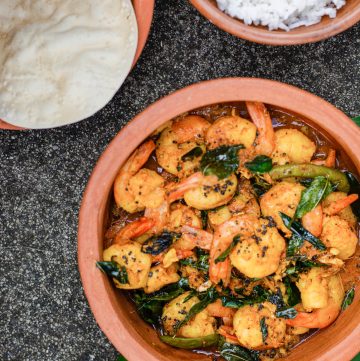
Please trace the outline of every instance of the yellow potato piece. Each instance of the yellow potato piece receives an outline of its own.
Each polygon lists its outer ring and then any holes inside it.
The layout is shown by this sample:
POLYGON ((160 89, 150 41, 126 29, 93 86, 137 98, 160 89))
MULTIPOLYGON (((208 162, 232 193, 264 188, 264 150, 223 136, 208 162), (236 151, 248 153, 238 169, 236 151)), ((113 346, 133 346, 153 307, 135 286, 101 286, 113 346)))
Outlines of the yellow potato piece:
POLYGON ((208 214, 208 218, 210 225, 214 227, 223 223, 231 218, 231 213, 228 207, 226 206, 224 206, 220 208, 213 211, 209 211, 208 214))
POLYGON ((233 325, 235 332, 240 344, 248 348, 261 350, 271 348, 278 348, 284 344, 286 328, 285 320, 281 318, 276 318, 275 314, 276 306, 268 302, 264 302, 263 304, 249 305, 239 308, 235 314, 233 320, 233 325), (267 328, 268 334, 264 344, 260 326, 260 322, 264 317, 267 328))
POLYGON ((206 210, 218 207, 223 205, 229 202, 235 194, 237 186, 237 177, 233 174, 227 178, 220 180, 213 186, 200 186, 191 190, 187 191, 184 195, 184 199, 187 205, 195 208, 201 210, 206 210))
POLYGON ((316 150, 316 145, 310 139, 297 129, 280 129, 275 132, 275 149, 272 156, 278 164, 284 164, 284 162, 278 161, 282 158, 287 160, 291 163, 309 163, 312 157, 316 150))
POLYGON ((253 145, 256 137, 256 126, 250 121, 245 119, 238 116, 225 116, 217 119, 207 130, 205 139, 209 149, 213 149, 222 145, 237 145, 242 144, 247 148, 253 145))
MULTIPOLYGON (((192 306, 200 302, 196 295, 185 302, 184 301, 189 295, 191 291, 188 291, 166 304, 163 309, 162 318, 164 328, 167 334, 174 335, 175 333, 174 327, 185 318, 192 306)), ((215 319, 208 315, 207 311, 203 310, 194 317, 186 324, 181 327, 176 334, 179 336, 184 337, 193 338, 207 336, 215 333, 215 319)))
POLYGON ((103 255, 104 261, 113 261, 117 263, 121 266, 124 266, 127 272, 129 284, 120 284, 117 280, 113 279, 117 288, 126 289, 136 289, 145 287, 151 265, 151 256, 141 252, 141 245, 136 242, 129 242, 129 243, 122 245, 115 244, 104 250, 103 255))
POLYGON ((161 264, 150 268, 146 285, 144 289, 145 293, 151 293, 159 290, 166 285, 179 281, 180 277, 177 273, 177 268, 174 264, 167 268, 163 267, 165 266, 161 264))

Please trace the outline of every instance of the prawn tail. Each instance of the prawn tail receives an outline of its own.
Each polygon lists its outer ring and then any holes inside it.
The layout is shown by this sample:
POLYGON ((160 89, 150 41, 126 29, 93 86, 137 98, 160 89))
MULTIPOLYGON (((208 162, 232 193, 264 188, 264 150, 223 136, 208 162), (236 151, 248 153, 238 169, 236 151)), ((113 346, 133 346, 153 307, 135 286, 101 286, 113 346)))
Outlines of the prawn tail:
POLYGON ((272 124, 271 118, 264 104, 260 102, 247 101, 246 104, 247 109, 251 118, 253 122, 257 128, 259 133, 256 149, 257 153, 269 156, 272 154, 275 148, 275 134, 273 129, 272 124))

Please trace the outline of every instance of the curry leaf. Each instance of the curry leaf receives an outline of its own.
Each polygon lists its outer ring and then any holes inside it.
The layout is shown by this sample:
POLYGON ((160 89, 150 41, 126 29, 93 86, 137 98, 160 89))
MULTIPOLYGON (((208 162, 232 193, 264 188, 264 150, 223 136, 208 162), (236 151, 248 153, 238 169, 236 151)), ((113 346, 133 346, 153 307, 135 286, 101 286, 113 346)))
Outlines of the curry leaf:
POLYGON ((265 193, 272 187, 271 184, 270 184, 263 179, 257 175, 256 175, 251 179, 251 183, 254 190, 257 196, 260 197, 265 193))
POLYGON ((249 350, 243 347, 230 343, 226 342, 221 346, 220 351, 220 355, 227 361, 259 361, 258 351, 249 350))
POLYGON ((201 255, 198 260, 195 260, 191 258, 187 258, 180 260, 180 264, 182 265, 189 266, 193 268, 207 272, 209 269, 209 255, 207 254, 203 255, 201 255))
POLYGON ((227 146, 223 145, 211 150, 208 150, 203 156, 200 163, 200 167, 204 175, 216 175, 219 179, 223 179, 228 177, 238 169, 239 165, 239 160, 238 153, 239 149, 243 149, 245 147, 242 145, 227 146))
POLYGON ((288 276, 284 278, 285 291, 287 296, 287 304, 292 307, 293 306, 294 306, 301 302, 301 299, 300 292, 295 283, 291 281, 290 276, 289 278, 288 276))
POLYGON ((194 159, 195 158, 200 157, 203 153, 203 152, 202 148, 198 146, 192 149, 181 157, 181 160, 184 161, 189 161, 194 159))
POLYGON ((165 231, 162 234, 154 236, 148 239, 142 246, 142 252, 148 254, 157 255, 161 253, 170 247, 174 240, 179 237, 179 235, 175 233, 165 231))
POLYGON ((150 294, 146 294, 142 291, 138 290, 131 293, 131 297, 135 303, 137 309, 141 317, 147 322, 155 325, 159 325, 162 312, 165 302, 168 302, 180 295, 184 293, 188 288, 189 284, 187 278, 181 278, 178 282, 164 287, 160 290, 150 294))
POLYGON ((296 262, 295 263, 294 265, 287 268, 285 272, 288 275, 293 275, 297 277, 298 273, 304 272, 305 271, 309 268, 318 267, 329 267, 328 265, 318 262, 315 260, 311 260, 309 259, 304 255, 299 254, 291 257, 288 257, 287 260, 291 260, 296 262))
POLYGON ((178 322, 174 327, 174 331, 176 332, 185 324, 197 314, 199 313, 206 308, 209 304, 214 302, 219 296, 217 292, 214 287, 210 287, 207 291, 204 297, 197 303, 192 306, 189 311, 186 315, 184 319, 178 322))
POLYGON ((162 313, 164 303, 160 301, 156 300, 148 300, 143 297, 143 291, 137 291, 132 294, 132 298, 136 306, 138 312, 144 321, 153 325, 159 325, 162 313))
POLYGON ((260 174, 269 172, 272 168, 272 160, 270 157, 263 155, 257 155, 252 161, 246 162, 244 163, 245 167, 249 169, 251 172, 260 174))
POLYGON ((295 218, 301 218, 307 213, 314 209, 326 196, 332 192, 331 184, 327 178, 323 176, 318 176, 312 181, 309 187, 302 191, 301 198, 296 210, 295 214, 295 218))
POLYGON ((276 305, 277 310, 279 310, 285 308, 286 306, 283 299, 282 293, 280 289, 281 288, 277 288, 276 293, 271 293, 268 298, 269 302, 270 302, 275 305, 276 305))
POLYGON ((268 336, 268 329, 267 325, 265 321, 266 320, 264 316, 262 319, 261 317, 260 323, 260 327, 262 335, 262 339, 263 343, 265 343, 268 336))
POLYGON ((296 317, 297 313, 297 311, 292 307, 288 308, 285 308, 281 310, 276 311, 275 315, 279 318, 292 319, 296 317))
POLYGON ((355 294, 355 288, 354 286, 348 290, 345 295, 344 299, 342 303, 342 310, 344 310, 352 304, 355 294))
POLYGON ((288 229, 292 231, 293 235, 294 235, 302 239, 306 240, 311 244, 317 249, 322 250, 326 250, 326 247, 323 242, 308 231, 302 226, 300 222, 294 221, 288 216, 285 214, 281 212, 279 212, 281 218, 284 224, 288 229))
POLYGON ((220 262, 224 262, 225 260, 228 256, 232 250, 233 250, 240 240, 240 235, 236 235, 233 239, 233 240, 229 247, 219 256, 215 259, 215 264, 219 263, 220 262))
POLYGON ((127 361, 125 357, 121 355, 119 355, 116 360, 117 361, 127 361))
POLYGON ((295 255, 299 250, 303 244, 304 243, 304 239, 301 238, 294 234, 293 234, 288 243, 286 254, 287 257, 291 257, 295 255))
POLYGON ((121 266, 115 262, 113 261, 103 261, 101 262, 96 262, 96 266, 102 271, 109 276, 116 279, 119 283, 124 284, 128 284, 128 277, 127 272, 125 266, 121 266))
POLYGON ((360 125, 360 116, 358 116, 351 119, 354 121, 359 127, 360 125))
POLYGON ((228 295, 224 295, 221 297, 222 305, 225 307, 234 308, 238 308, 242 307, 246 305, 250 305, 260 303, 266 301, 271 295, 268 291, 261 286, 257 284, 253 289, 252 293, 250 295, 241 297, 233 297, 228 295))

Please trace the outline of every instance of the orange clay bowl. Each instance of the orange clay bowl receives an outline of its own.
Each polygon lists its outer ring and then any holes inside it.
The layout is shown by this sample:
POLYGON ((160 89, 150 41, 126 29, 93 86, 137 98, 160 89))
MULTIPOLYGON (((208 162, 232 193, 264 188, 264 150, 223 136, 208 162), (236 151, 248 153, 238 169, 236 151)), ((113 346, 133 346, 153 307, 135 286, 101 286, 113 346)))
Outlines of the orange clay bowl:
MULTIPOLYGON (((165 122, 187 111, 217 103, 244 101, 260 101, 298 114, 335 139, 351 159, 355 168, 360 172, 360 129, 343 113, 327 102, 316 96, 292 86, 273 81, 253 78, 225 78, 198 83, 177 91, 157 101, 138 115, 118 133, 101 156, 91 176, 82 201, 79 219, 78 244, 78 262, 84 290, 93 313, 99 325, 114 346, 130 361, 141 361, 210 360, 207 356, 193 353, 190 351, 172 348, 159 340, 155 331, 138 316, 134 306, 121 291, 115 289, 110 279, 96 268, 95 262, 102 259, 104 231, 106 227, 113 182, 119 169, 134 150, 156 129, 165 122)), ((334 323, 294 349, 286 359, 288 361, 308 361, 315 360, 348 361, 360 350, 360 292, 357 292, 353 303, 334 323)))
MULTIPOLYGON (((149 34, 152 20, 153 16, 154 6, 155 0, 133 0, 133 5, 137 21, 138 27, 138 43, 136 52, 132 66, 134 67, 140 56, 142 52, 149 34)), ((8 123, 0 119, 0 129, 13 130, 22 130, 25 128, 18 127, 8 123)))
POLYGON ((292 45, 316 42, 330 37, 344 31, 355 24, 360 20, 360 0, 347 0, 346 5, 337 12, 336 18, 332 19, 326 16, 323 17, 320 23, 306 27, 304 26, 295 29, 288 32, 281 30, 277 30, 269 31, 267 27, 249 25, 244 25, 243 21, 233 18, 223 12, 217 7, 216 0, 190 0, 194 7, 211 22, 223 30, 241 38, 258 43, 273 45, 292 45))

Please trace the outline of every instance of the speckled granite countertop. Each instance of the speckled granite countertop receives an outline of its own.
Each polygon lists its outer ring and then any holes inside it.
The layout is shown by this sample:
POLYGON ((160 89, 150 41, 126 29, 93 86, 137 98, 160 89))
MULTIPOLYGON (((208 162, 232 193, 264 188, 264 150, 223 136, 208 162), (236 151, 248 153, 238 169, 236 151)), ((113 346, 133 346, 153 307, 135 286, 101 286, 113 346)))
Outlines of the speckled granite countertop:
POLYGON ((52 130, 15 132, 1 130, 0 137, 0 246, 1 257, 0 268, 0 360, 33 361, 61 360, 72 361, 115 361, 117 353, 97 326, 84 296, 77 267, 77 223, 79 206, 87 180, 98 158, 108 143, 120 129, 138 113, 160 97, 187 85, 206 79, 233 76, 261 77, 278 80, 301 87, 323 97, 351 116, 360 115, 360 24, 342 34, 321 43, 292 47, 271 47, 254 44, 238 39, 220 30, 206 20, 185 0, 157 0, 153 24, 147 45, 137 65, 112 101, 92 118, 74 125, 52 130))

